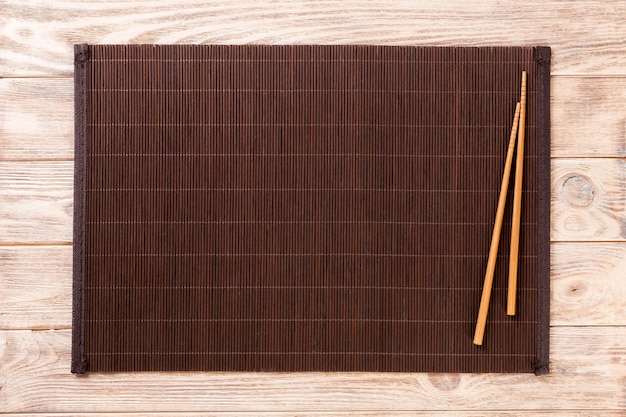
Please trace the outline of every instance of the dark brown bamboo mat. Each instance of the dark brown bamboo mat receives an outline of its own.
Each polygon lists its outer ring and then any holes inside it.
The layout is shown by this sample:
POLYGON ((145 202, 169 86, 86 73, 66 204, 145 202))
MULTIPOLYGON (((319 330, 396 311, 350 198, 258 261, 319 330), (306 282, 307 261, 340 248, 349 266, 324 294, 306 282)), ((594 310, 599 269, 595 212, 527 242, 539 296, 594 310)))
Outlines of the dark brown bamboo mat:
POLYGON ((158 370, 289 371, 547 372, 548 362, 549 290, 549 98, 550 48, 526 47, 241 46, 77 45, 76 50, 76 136, 73 372, 158 370), (512 120, 523 70, 529 73, 517 316, 505 315, 513 180, 510 187, 484 343, 480 348, 472 343, 512 120))

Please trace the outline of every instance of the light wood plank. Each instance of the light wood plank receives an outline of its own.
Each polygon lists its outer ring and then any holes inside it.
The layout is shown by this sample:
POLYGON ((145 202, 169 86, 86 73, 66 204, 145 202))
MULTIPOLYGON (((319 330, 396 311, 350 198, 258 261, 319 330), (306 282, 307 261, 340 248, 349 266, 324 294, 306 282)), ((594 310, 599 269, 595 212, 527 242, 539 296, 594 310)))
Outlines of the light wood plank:
MULTIPOLYGON (((317 417, 343 417, 347 416, 404 417, 439 416, 451 416, 451 411, 416 410, 406 411, 390 411, 386 410, 366 411, 360 410, 355 412, 349 411, 340 412, 328 411, 321 412, 308 410, 303 412, 210 412, 175 412, 123 413, 124 416, 133 417, 233 417, 267 417, 271 416, 280 417, 308 416, 317 417)), ((474 411, 454 410, 453 415, 459 417, 505 417, 531 415, 535 417, 624 417, 623 411, 617 410, 549 410, 533 410, 529 412, 524 410, 490 411, 474 411)), ((35 414, 25 413, 18 414, 3 414, 4 417, 121 417, 122 413, 39 413, 35 414)))
MULTIPOLYGON (((601 243, 593 245, 586 243, 553 243, 551 250, 551 326, 617 325, 626 326, 626 280, 623 275, 626 270, 626 243, 601 243)), ((72 292, 72 246, 24 246, 8 247, 0 247, 0 301, 0 329, 71 329, 72 292)))
POLYGON ((597 2, 590 0, 549 1, 531 0, 522 3, 512 0, 497 2, 478 2, 466 0, 415 2, 357 1, 318 1, 293 0, 278 3, 241 0, 225 3, 221 1, 189 0, 184 2, 128 1, 94 3, 77 0, 54 2, 43 0, 3 0, 2 5, 4 27, 0 44, 0 76, 55 75, 70 75, 72 71, 72 44, 85 42, 96 43, 229 43, 302 44, 321 43, 437 45, 551 45, 554 49, 553 73, 584 74, 625 74, 626 56, 623 52, 623 40, 626 36, 626 4, 622 2, 597 2))
POLYGON ((0 329, 52 329, 71 328, 72 300, 72 246, 36 246, 4 247, 0 246, 0 322, 0 329))
POLYGON ((0 243, 72 243, 73 193, 73 161, 55 161, 53 162, 0 162, 0 243))
POLYGON ((551 326, 582 325, 626 325, 626 243, 552 243, 551 251, 551 326))
MULTIPOLYGON (((551 100, 552 122, 552 157, 626 156, 626 106, 626 77, 611 78, 605 77, 557 77, 552 77, 552 96, 551 100)), ((73 159, 73 80, 68 78, 26 79, 0 79, 0 96, 6 99, 0 101, 0 160, 73 159)))
MULTIPOLYGON (((579 159, 555 159, 552 163, 552 226, 551 237, 552 241, 626 240, 626 163, 623 159, 611 158, 601 159, 583 158, 579 159)), ((72 235, 73 180, 73 163, 69 161, 0 161, 0 243, 71 243, 72 235)))
POLYGON ((69 159, 73 158, 73 120, 74 116, 73 103, 73 79, 67 78, 55 78, 51 79, 0 79, 0 159, 39 159, 62 158, 69 159))
POLYGON ((551 237, 552 241, 569 240, 626 240, 626 162, 622 159, 557 159, 552 161, 551 220, 551 237))
POLYGON ((374 410, 393 411, 420 410, 489 410, 494 411, 546 409, 600 409, 619 410, 626 406, 626 327, 567 327, 551 329, 552 373, 542 377, 526 374, 424 374, 378 373, 149 373, 90 374, 82 377, 69 374, 71 336, 69 331, 0 331, 0 361, 2 365, 0 399, 6 412, 39 412, 46 413, 160 411, 198 412, 203 411, 275 412, 346 411, 374 410))
POLYGON ((551 78, 551 153, 553 157, 605 156, 604 157, 626 156, 626 89, 626 77, 556 77, 551 78))

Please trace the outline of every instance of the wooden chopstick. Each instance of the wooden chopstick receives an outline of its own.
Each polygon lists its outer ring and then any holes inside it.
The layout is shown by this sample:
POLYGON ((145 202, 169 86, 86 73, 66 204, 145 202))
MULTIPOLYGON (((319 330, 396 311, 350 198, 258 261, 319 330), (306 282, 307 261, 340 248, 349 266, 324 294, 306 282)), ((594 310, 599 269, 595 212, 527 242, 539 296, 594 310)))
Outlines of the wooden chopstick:
POLYGON ((507 315, 512 316, 516 315, 516 296, 518 265, 521 216, 522 185, 523 177, 523 164, 524 152, 525 130, 527 77, 526 71, 522 71, 521 93, 521 97, 520 101, 521 105, 517 150, 513 211, 510 252, 509 265, 508 293, 507 306, 507 315))
POLYGON ((477 322, 473 343, 476 345, 482 345, 486 323, 493 280, 499 243, 504 213, 505 205, 515 146, 519 118, 520 116, 520 103, 518 102, 516 107, 507 154, 498 204, 492 237, 485 279, 482 293, 477 322))

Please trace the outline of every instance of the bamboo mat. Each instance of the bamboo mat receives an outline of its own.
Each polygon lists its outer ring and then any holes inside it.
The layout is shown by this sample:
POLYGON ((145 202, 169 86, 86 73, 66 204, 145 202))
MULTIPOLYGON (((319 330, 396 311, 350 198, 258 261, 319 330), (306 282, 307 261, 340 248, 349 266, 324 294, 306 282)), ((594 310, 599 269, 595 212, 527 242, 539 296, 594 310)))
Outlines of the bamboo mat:
POLYGON ((549 97, 550 49, 545 47, 501 47, 495 48, 344 46, 231 46, 77 45, 75 49, 76 139, 74 270, 73 373, 146 370, 268 371, 547 372, 549 316, 549 97), (472 343, 512 120, 523 69, 529 73, 517 316, 505 315, 512 191, 508 199, 484 343, 480 348, 472 343))

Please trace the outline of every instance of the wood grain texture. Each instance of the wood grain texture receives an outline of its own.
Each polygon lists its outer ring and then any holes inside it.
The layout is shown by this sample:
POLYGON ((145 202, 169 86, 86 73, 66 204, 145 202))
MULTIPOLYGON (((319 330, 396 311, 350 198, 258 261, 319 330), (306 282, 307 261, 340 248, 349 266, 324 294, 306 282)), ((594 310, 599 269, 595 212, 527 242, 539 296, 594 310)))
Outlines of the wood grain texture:
POLYGON ((490 374, 328 373, 151 373, 149 377, 142 373, 96 374, 81 377, 69 374, 70 352, 70 331, 0 331, 0 361, 2 365, 0 401, 5 412, 66 412, 119 412, 142 411, 148 404, 152 411, 187 412, 211 410, 225 412, 288 411, 292 412, 381 410, 386 411, 431 410, 528 410, 545 408, 584 409, 592 404, 599 409, 618 410, 626 406, 626 327, 582 327, 578 328, 554 328, 551 333, 552 347, 552 373, 542 377, 525 374, 494 375, 490 374), (501 398, 506 392, 506 402, 501 398))
POLYGON ((603 157, 626 156, 626 89, 626 77, 557 77, 551 78, 551 115, 552 125, 551 134, 552 138, 551 149, 552 157, 583 157, 594 156, 603 157))
MULTIPOLYGON (((618 158, 586 158, 582 159, 554 159, 552 163, 552 241, 593 240, 626 240, 626 162, 618 158)), ((0 161, 0 243, 56 243, 67 244, 72 242, 73 167, 73 161, 0 161)))
POLYGON ((552 161, 551 222, 551 241, 570 240, 626 240, 626 162, 622 159, 588 159, 556 159, 552 161))
MULTIPOLYGON (((554 76, 552 80, 551 110, 552 114, 551 151, 553 157, 567 157, 626 156, 626 106, 626 77, 564 77, 554 76)), ((68 78, 26 78, 22 79, 0 79, 0 95, 7 99, 0 100, 0 160, 73 159, 73 80, 68 78)))
POLYGON ((55 161, 53 162, 0 162, 0 243, 72 243, 73 175, 73 161, 55 161))
POLYGON ((74 92, 73 79, 65 78, 53 79, 0 79, 0 145, 0 160, 14 159, 55 159, 62 158, 69 159, 73 158, 73 111, 73 96, 74 92))
POLYGON ((567 1, 549 2, 534 0, 521 3, 511 0, 496 3, 462 0, 417 2, 355 1, 344 2, 320 1, 312 3, 304 0, 259 2, 240 0, 231 2, 192 0, 184 3, 148 1, 134 2, 129 1, 90 3, 75 0, 62 2, 3 0, 0 4, 3 11, 3 26, 0 53, 0 76, 68 75, 72 73, 72 43, 198 43, 333 44, 340 43, 446 45, 551 45, 555 50, 552 69, 555 74, 625 74, 626 56, 621 52, 626 34, 626 4, 621 2, 567 1))
MULTIPOLYGON (((552 267, 551 314, 550 320, 553 326, 626 325, 626 280, 622 278, 626 267, 626 243, 600 243, 592 246, 583 243, 553 243, 551 250, 552 267)), ((0 329, 71 329, 71 288, 72 246, 5 246, 0 248, 0 262, 3 266, 0 277, 0 329)))
MULTIPOLYGON (((303 412, 254 412, 250 411, 236 412, 153 412, 149 413, 139 412, 124 412, 123 416, 136 417, 214 417, 267 417, 271 416, 280 417, 296 417, 300 416, 323 417, 341 417, 357 415, 367 417, 373 416, 378 417, 410 417, 433 416, 451 416, 450 411, 436 411, 432 410, 422 411, 391 411, 387 410, 365 411, 359 411, 355 413, 351 411, 338 412, 332 411, 324 411, 320 412, 307 410, 303 412)), ((532 410, 532 417, 623 417, 624 413, 619 410, 571 410, 544 410, 532 410)), ((3 414, 3 417, 62 417, 66 416, 79 417, 120 417, 121 413, 74 413, 70 414, 62 413, 21 413, 19 414, 3 414)), ((476 417, 480 416, 487 417, 520 417, 520 410, 490 411, 463 411, 455 410, 452 415, 460 417, 476 417)))
POLYGON ((626 243, 597 243, 592 245, 587 243, 552 243, 551 251, 551 326, 565 326, 612 325, 626 326, 626 281, 625 277, 626 265, 626 243))
POLYGON ((0 329, 52 329, 71 328, 72 284, 72 246, 20 246, 12 247, 0 246, 0 301, 0 329))

